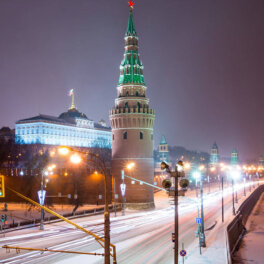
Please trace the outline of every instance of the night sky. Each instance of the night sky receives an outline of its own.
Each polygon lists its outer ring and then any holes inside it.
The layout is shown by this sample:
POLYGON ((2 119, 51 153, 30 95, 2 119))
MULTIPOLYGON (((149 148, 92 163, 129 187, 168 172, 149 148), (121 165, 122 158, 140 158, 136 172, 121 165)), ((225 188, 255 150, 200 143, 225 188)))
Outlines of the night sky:
MULTIPOLYGON (((264 78, 264 0, 136 0, 134 12, 135 25, 139 38, 140 53, 145 68, 144 73, 151 108, 156 109, 155 134, 155 146, 159 143, 161 135, 165 135, 169 144, 204 151, 208 151, 215 140, 219 147, 220 155, 229 156, 233 148, 237 147, 240 159, 257 158, 264 150, 264 120, 263 116, 264 78)), ((9 126, 13 129, 15 121, 42 113, 57 116, 71 106, 68 91, 74 87, 76 94, 76 107, 90 118, 97 121, 103 118, 109 123, 109 110, 113 107, 119 75, 119 67, 124 51, 124 36, 126 29, 129 11, 128 0, 0 0, 0 126, 9 126)))

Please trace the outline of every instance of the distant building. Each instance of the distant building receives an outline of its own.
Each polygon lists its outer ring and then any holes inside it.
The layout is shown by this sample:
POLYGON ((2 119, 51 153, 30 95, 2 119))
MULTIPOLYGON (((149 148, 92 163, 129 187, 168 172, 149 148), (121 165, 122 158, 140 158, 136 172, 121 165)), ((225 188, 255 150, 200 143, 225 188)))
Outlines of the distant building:
POLYGON ((160 167, 161 162, 165 162, 171 166, 171 162, 170 162, 168 146, 167 142, 164 136, 162 135, 160 143, 158 149, 158 151, 156 163, 156 167, 157 167, 161 168, 160 167))
POLYGON ((214 166, 218 164, 219 162, 219 152, 218 147, 216 143, 217 142, 215 142, 212 147, 211 149, 210 156, 210 165, 214 166))
POLYGON ((236 149, 234 148, 231 155, 231 159, 230 164, 233 165, 238 165, 238 153, 236 149))
POLYGON ((75 107, 73 96, 72 99, 72 105, 68 111, 63 113, 58 117, 45 115, 41 115, 17 121, 15 125, 15 140, 17 144, 33 144, 56 145, 62 145, 80 147, 88 147, 111 148, 112 138, 111 140, 112 135, 111 128, 106 126, 104 121, 97 123, 87 118, 85 114, 78 111, 75 107))
POLYGON ((167 177, 167 173, 165 171, 161 170, 161 162, 166 162, 171 168, 171 164, 172 165, 169 157, 169 153, 167 141, 166 142, 165 136, 162 135, 160 143, 158 148, 158 152, 155 161, 155 178, 154 178, 157 183, 158 186, 161 186, 162 181, 167 177))

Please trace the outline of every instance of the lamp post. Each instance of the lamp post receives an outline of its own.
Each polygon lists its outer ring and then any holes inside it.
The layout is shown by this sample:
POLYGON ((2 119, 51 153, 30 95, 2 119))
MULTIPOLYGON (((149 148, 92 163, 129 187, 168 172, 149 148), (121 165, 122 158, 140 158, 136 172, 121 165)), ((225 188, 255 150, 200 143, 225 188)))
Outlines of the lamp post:
MULTIPOLYGON (((200 165, 199 170, 193 172, 193 177, 198 181, 199 179, 200 183, 200 187, 201 205, 201 223, 199 227, 199 243, 200 247, 206 247, 205 239, 204 228, 204 218, 203 201, 203 182, 201 172, 204 168, 205 167, 201 166, 200 165)), ((198 213, 199 215, 199 212, 198 213)))
POLYGON ((244 196, 246 196, 246 186, 245 188, 246 182, 246 177, 243 178, 244 184, 244 196))
MULTIPOLYGON (((202 247, 206 247, 206 243, 204 229, 204 218, 203 201, 203 176, 201 172, 200 175, 200 188, 201 204, 201 235, 200 233, 201 239, 201 245, 202 247)), ((204 169, 205 171, 205 167, 206 166, 203 165, 199 166, 199 170, 202 172, 204 169)))
POLYGON ((174 244, 174 264, 178 264, 178 254, 179 240, 178 242, 179 236, 179 232, 178 209, 178 179, 180 176, 180 172, 182 172, 184 166, 182 161, 180 161, 176 164, 175 169, 175 171, 174 172, 170 170, 169 165, 164 162, 161 163, 161 168, 162 170, 166 169, 166 170, 170 175, 172 177, 175 179, 175 183, 174 200, 175 207, 174 214, 174 237, 175 235, 174 244))
MULTIPOLYGON (((241 177, 240 170, 237 168, 231 168, 231 173, 230 173, 232 180, 232 203, 233 205, 232 209, 233 215, 237 214, 235 212, 235 204, 234 206, 235 201, 234 194, 234 180, 236 180, 241 177)), ((238 202, 237 199, 237 189, 236 192, 236 203, 238 202)))
MULTIPOLYGON (((81 157, 76 153, 82 153, 80 154, 86 155, 87 161, 92 163, 101 170, 101 171, 104 176, 105 198, 104 220, 104 231, 105 239, 104 237, 105 243, 104 248, 105 260, 104 264, 110 264, 110 255, 111 257, 110 250, 110 219, 109 215, 108 198, 108 192, 107 175, 107 171, 105 163, 99 156, 93 153, 85 152, 77 150, 75 150, 69 147, 60 147, 59 150, 60 154, 64 155, 68 155, 70 151, 74 152, 70 159, 72 163, 78 164, 82 161, 81 157)), ((115 264, 116 263, 115 252, 113 254, 114 259, 113 263, 115 264)))
MULTIPOLYGON (((41 189, 42 190, 38 191, 38 195, 39 199, 41 205, 44 205, 45 196, 46 192, 44 189, 44 176, 48 176, 49 174, 49 172, 45 170, 44 169, 41 173, 41 189)), ((41 208, 41 213, 40 226, 40 230, 44 230, 44 209, 41 208)))
MULTIPOLYGON (((44 230, 44 210, 45 209, 41 208, 41 217, 40 226, 40 230, 44 230)), ((42 199, 43 194, 44 178, 44 172, 42 172, 41 175, 41 192, 39 197, 41 197, 42 199)), ((41 203, 41 198, 40 201, 41 203)), ((42 203, 41 205, 43 205, 42 203)))
MULTIPOLYGON (((122 216, 126 215, 125 214, 125 206, 126 198, 125 200, 126 185, 124 181, 125 177, 125 170, 121 170, 121 175, 122 183, 120 185, 122 197, 122 216)), ((131 170, 133 167, 134 169, 135 163, 133 162, 129 163, 128 163, 126 167, 129 170, 131 170)))
POLYGON ((235 214, 235 207, 234 202, 235 204, 234 197, 234 180, 232 177, 232 211, 234 216, 235 214))
POLYGON ((125 198, 126 184, 124 182, 125 174, 123 169, 121 172, 122 185, 121 183, 120 185, 122 197, 122 216, 126 215, 125 214, 125 198))

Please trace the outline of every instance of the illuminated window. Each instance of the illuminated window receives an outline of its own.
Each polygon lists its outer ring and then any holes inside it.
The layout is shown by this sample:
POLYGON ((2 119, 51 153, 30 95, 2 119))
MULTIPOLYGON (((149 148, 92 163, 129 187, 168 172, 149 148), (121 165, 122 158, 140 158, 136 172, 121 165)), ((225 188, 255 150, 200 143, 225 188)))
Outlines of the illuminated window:
POLYGON ((134 182, 132 179, 131 184, 135 184, 135 180, 134 182))

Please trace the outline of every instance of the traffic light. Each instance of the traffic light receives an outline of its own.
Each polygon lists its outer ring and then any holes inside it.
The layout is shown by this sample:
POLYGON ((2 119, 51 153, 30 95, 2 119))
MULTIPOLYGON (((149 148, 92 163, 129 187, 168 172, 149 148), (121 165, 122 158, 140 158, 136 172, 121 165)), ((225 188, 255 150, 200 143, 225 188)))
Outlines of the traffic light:
POLYGON ((5 215, 1 215, 1 222, 4 222, 5 220, 5 215))
POLYGON ((4 180, 4 176, 2 175, 0 175, 0 197, 3 197, 1 198, 5 197, 5 191, 4 180))

